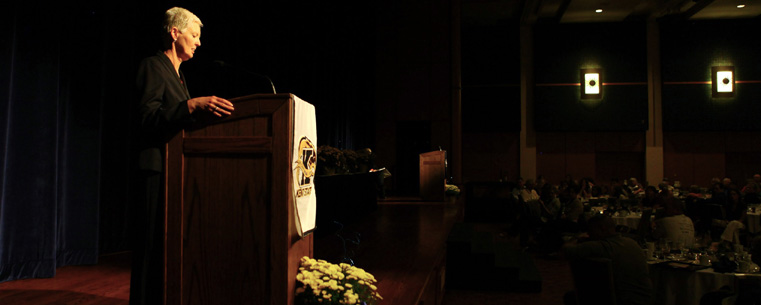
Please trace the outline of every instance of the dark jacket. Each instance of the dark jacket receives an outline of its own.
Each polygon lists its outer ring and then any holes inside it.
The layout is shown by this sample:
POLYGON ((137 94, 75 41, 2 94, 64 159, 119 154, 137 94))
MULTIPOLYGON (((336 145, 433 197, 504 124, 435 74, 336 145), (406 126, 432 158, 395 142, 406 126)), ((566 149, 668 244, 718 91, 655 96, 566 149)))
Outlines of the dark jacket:
POLYGON ((139 103, 139 134, 140 138, 139 145, 139 169, 162 172, 163 166, 162 162, 166 143, 175 135, 184 128, 195 121, 194 117, 190 114, 187 103, 190 97, 182 71, 178 75, 168 57, 163 52, 159 52, 155 55, 145 59, 140 63, 136 80, 136 85, 139 103))

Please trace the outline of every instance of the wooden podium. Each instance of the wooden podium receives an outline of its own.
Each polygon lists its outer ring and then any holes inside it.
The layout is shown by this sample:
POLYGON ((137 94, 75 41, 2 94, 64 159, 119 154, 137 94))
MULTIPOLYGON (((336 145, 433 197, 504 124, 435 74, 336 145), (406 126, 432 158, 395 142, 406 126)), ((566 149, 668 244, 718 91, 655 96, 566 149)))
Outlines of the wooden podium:
POLYGON ((422 200, 431 201, 443 201, 445 198, 446 161, 446 151, 433 151, 431 152, 419 154, 419 166, 420 174, 419 178, 420 186, 420 196, 422 200))
POLYGON ((165 304, 173 305, 200 304, 293 304, 297 270, 302 256, 312 256, 312 234, 300 239, 296 224, 297 220, 293 196, 291 161, 293 140, 294 95, 290 94, 262 94, 231 99, 236 108, 231 116, 223 119, 211 119, 204 126, 183 131, 168 142, 165 173, 166 226, 165 245, 165 304))

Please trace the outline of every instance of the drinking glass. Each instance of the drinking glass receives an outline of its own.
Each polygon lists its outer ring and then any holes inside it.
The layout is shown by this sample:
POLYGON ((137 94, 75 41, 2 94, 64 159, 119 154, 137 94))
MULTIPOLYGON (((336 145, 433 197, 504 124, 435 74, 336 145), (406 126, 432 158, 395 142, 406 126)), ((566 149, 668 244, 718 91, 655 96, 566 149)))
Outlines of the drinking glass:
POLYGON ((667 240, 668 239, 665 239, 661 240, 661 247, 664 258, 665 260, 670 255, 671 251, 671 241, 667 240))

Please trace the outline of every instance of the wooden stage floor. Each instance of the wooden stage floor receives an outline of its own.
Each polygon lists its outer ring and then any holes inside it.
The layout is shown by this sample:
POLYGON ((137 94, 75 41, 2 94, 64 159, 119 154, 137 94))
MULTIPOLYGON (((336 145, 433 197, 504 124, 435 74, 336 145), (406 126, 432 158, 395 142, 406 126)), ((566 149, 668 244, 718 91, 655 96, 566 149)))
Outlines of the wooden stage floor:
MULTIPOLYGON (((344 242, 333 233, 317 235, 315 239, 315 257, 336 262, 347 254, 357 266, 373 274, 379 280, 378 289, 385 300, 380 304, 414 305, 429 275, 431 263, 444 249, 449 231, 454 223, 462 219, 462 203, 423 202, 412 198, 391 198, 380 202, 377 210, 370 215, 345 225, 341 231, 334 232, 346 239, 347 251, 342 250, 344 242), (360 239, 358 245, 352 242, 358 235, 360 239)), ((101 256, 99 264, 88 266, 69 266, 58 268, 56 277, 47 279, 28 279, 0 283, 0 304, 28 305, 65 304, 90 305, 128 305, 129 292, 130 258, 129 252, 101 256)), ((446 290, 443 300, 443 305, 466 304, 562 304, 562 295, 573 288, 568 267, 565 261, 553 259, 534 259, 543 279, 542 293, 509 293, 505 292, 446 290)))

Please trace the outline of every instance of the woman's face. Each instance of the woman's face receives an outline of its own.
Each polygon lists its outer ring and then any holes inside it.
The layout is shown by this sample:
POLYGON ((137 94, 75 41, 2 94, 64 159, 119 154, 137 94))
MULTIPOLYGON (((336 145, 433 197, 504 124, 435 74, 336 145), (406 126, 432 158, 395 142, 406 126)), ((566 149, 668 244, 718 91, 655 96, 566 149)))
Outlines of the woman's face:
POLYGON ((200 40, 201 31, 200 30, 200 25, 196 22, 191 22, 188 26, 184 31, 178 33, 177 39, 174 43, 178 55, 182 61, 186 61, 192 58, 194 54, 195 49, 201 45, 200 40))

